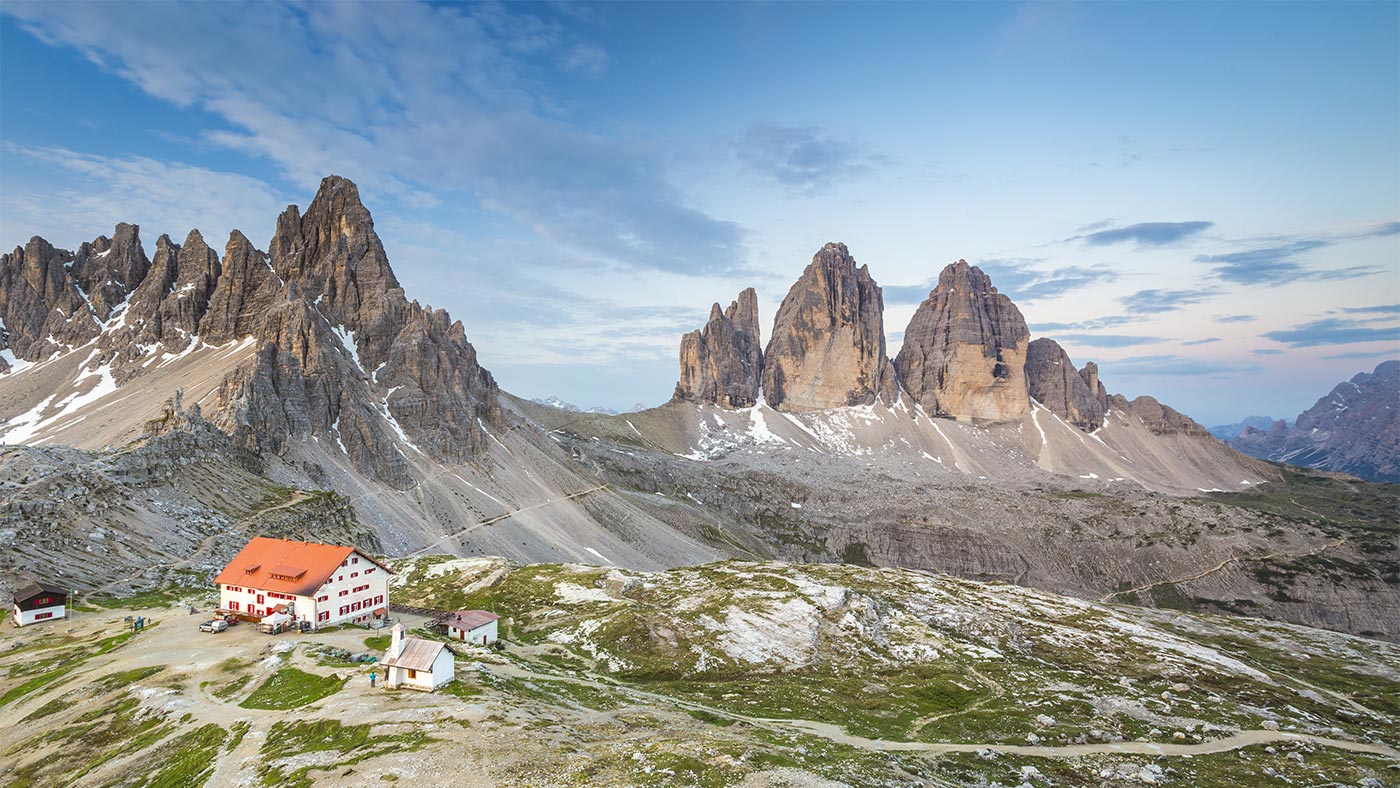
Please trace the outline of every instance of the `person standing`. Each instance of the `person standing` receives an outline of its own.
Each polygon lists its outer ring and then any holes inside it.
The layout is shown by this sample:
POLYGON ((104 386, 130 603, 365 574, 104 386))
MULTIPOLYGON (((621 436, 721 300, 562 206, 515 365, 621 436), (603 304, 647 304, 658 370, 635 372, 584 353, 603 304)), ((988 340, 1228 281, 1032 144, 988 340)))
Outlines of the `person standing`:
POLYGON ((376 671, 372 669, 369 677, 372 689, 375 688, 376 682, 376 671))

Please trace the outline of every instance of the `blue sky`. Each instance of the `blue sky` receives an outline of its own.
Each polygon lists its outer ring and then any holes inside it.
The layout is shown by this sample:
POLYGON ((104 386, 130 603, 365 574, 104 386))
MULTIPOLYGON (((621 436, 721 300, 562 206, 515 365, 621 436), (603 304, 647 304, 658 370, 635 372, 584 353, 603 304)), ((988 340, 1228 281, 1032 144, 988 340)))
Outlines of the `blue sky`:
POLYGON ((822 243, 842 240, 885 288, 890 352, 941 267, 961 257, 984 268, 1019 305, 1035 335, 1058 338, 1078 365, 1096 359, 1110 391, 1153 395, 1209 424, 1254 414, 1292 417, 1339 381, 1400 353, 1400 9, 1395 3, 810 4, 314 4, 310 6, 5 2, 0 15, 0 244, 11 248, 37 233, 70 249, 123 221, 139 222, 149 251, 160 232, 222 237, 236 227, 264 246, 285 203, 306 204, 326 173, 356 179, 407 293, 461 318, 483 361, 510 392, 618 407, 665 401, 675 381, 678 335, 702 323, 710 305, 755 285, 766 327, 786 290, 822 243))

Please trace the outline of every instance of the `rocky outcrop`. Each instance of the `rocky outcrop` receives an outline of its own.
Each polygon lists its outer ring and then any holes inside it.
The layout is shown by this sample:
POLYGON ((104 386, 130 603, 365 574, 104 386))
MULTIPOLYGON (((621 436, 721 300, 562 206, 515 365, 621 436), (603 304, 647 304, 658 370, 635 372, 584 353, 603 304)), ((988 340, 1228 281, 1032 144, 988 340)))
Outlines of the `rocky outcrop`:
POLYGON ((150 267, 150 263, 141 244, 138 225, 123 223, 116 225, 113 237, 100 236, 92 242, 82 244, 76 254, 71 269, 77 284, 86 295, 93 312, 99 321, 107 322, 114 312, 143 281, 150 267))
POLYGON ((1184 435, 1209 438, 1209 434, 1204 427, 1189 417, 1168 406, 1162 404, 1150 396, 1140 396, 1130 401, 1122 395, 1116 394, 1109 397, 1109 408, 1118 410, 1137 418, 1153 433, 1159 435, 1184 435))
POLYGON ((904 334, 903 347, 894 362, 902 386, 929 414, 995 421, 1017 420, 1030 412, 1025 372, 1029 332, 1023 317, 1007 296, 1000 294, 981 270, 961 260, 945 267, 928 299, 918 307, 904 334))
POLYGON ((1094 361, 1087 362, 1079 373, 1091 394, 1101 405, 1106 412, 1108 395, 1104 386, 1099 378, 1098 367, 1094 361))
POLYGON ((1025 371, 1029 395, 1036 401, 1066 421, 1085 431, 1092 431, 1102 426, 1107 406, 1107 397, 1097 379, 1097 367, 1090 361, 1082 372, 1075 369, 1068 354, 1052 339, 1041 338, 1028 343, 1025 371))
POLYGON ((296 206, 289 206, 277 220, 277 229, 270 246, 271 266, 283 281, 295 283, 300 292, 309 294, 330 321, 355 333, 360 359, 372 369, 387 358, 389 345, 407 320, 408 302, 389 264, 369 212, 360 201, 357 185, 346 179, 332 175, 326 178, 303 216, 296 206))
POLYGON ((96 336, 100 327, 67 268, 73 257, 71 252, 56 248, 44 239, 36 236, 23 247, 0 257, 0 320, 6 331, 7 348, 19 359, 37 361, 63 349, 85 344, 96 336))
POLYGON ((281 294, 280 282, 270 266, 267 255, 256 249, 241 231, 234 230, 227 243, 221 273, 214 291, 210 296, 208 308, 200 324, 199 333, 206 343, 216 345, 253 334, 257 326, 281 294))
POLYGON ((715 302, 706 326, 683 336, 680 351, 680 378, 672 400, 710 403, 730 408, 751 407, 757 402, 763 366, 756 292, 748 287, 725 311, 715 302))
POLYGON ((1283 420, 1274 423, 1267 431, 1248 426, 1228 445, 1248 455, 1304 467, 1348 473, 1370 481, 1400 483, 1400 360, 1381 362, 1372 373, 1361 373, 1338 385, 1299 416, 1291 430, 1283 420))
POLYGON ((858 267, 844 244, 829 243, 819 250, 779 307, 772 337, 764 353, 763 395, 768 404, 778 409, 796 411, 870 404, 878 399, 891 403, 898 393, 894 373, 885 351, 882 293, 865 266, 858 267))
POLYGON ((243 445, 264 452, 281 453, 289 440, 322 436, 342 447, 360 472, 400 488, 413 484, 405 455, 395 445, 387 411, 375 407, 376 398, 362 372, 353 364, 328 321, 309 301, 298 297, 286 297, 267 313, 257 332, 257 352, 252 366, 232 372, 222 384, 217 397, 218 420, 243 445))
POLYGON ((115 316, 104 330, 99 345, 103 352, 101 360, 117 369, 116 378, 120 384, 141 373, 140 365, 145 359, 147 353, 155 351, 162 341, 163 302, 172 290, 177 277, 180 246, 163 234, 156 241, 156 251, 144 277, 131 294, 120 314, 115 316))

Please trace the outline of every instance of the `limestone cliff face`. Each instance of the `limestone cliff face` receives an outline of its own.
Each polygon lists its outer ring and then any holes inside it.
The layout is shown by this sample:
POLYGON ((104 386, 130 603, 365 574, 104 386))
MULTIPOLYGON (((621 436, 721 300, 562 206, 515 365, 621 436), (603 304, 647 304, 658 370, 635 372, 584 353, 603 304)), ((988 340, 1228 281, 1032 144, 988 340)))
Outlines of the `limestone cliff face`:
POLYGON ((680 351, 680 377, 673 400, 711 403, 730 408, 751 407, 757 402, 763 366, 756 292, 748 287, 722 312, 718 303, 713 304, 707 326, 683 336, 680 351))
POLYGON ((221 265, 217 254, 206 243, 198 230, 191 230, 176 256, 175 276, 170 289, 161 302, 159 307, 160 325, 159 340, 169 352, 178 352, 187 348, 195 339, 221 271, 221 265))
POLYGON ((1097 378, 1097 367, 1091 361, 1085 366, 1084 374, 1075 369, 1068 354, 1052 339, 1040 338, 1029 343, 1025 368, 1028 388, 1031 397, 1068 422, 1083 430, 1091 431, 1102 426, 1107 407, 1107 399, 1097 378))
MULTIPOLYGON (((293 205, 280 216, 271 246, 271 268, 300 297, 310 300, 344 341, 344 360, 369 382, 375 394, 362 404, 380 413, 382 420, 402 428, 418 448, 442 459, 463 459, 483 452, 489 442, 483 425, 500 424, 499 390, 491 374, 481 366, 461 324, 443 313, 407 300, 395 277, 354 183, 333 175, 325 179, 304 215, 293 205)), ((358 464, 377 465, 380 458, 365 456, 345 445, 358 464)), ((332 403, 326 419, 334 421, 340 410, 332 403)))
POLYGON ((786 296, 777 313, 773 335, 764 353, 763 395, 768 404, 778 409, 796 411, 870 404, 878 399, 891 403, 898 393, 894 373, 885 351, 882 292, 865 266, 858 267, 844 244, 828 243, 819 251, 786 296))
POLYGON ((1022 315, 1009 298, 997 292, 984 272, 961 260, 946 267, 939 275, 938 285, 916 311, 905 332, 903 345, 894 362, 902 387, 930 414, 995 421, 1017 420, 1029 412, 1029 404, 1025 370, 1029 333, 1022 315))

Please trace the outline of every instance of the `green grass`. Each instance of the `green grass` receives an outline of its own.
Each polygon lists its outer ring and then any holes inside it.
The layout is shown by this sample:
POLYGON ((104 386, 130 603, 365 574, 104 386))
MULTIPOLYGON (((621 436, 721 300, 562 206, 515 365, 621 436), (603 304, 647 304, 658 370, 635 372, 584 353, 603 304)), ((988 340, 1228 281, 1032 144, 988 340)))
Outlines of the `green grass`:
POLYGON ((312 788, 311 772, 341 769, 372 758, 391 753, 415 751, 437 740, 417 730, 401 733, 371 735, 371 725, 343 725, 337 720, 320 720, 313 722, 275 722, 262 748, 265 763, 260 774, 261 784, 270 788, 312 788), (288 773, 285 766, 275 765, 273 761, 286 759, 303 753, 331 751, 350 756, 325 767, 305 766, 288 773))
POLYGON ((211 695, 221 700, 229 700, 246 686, 252 679, 252 675, 245 675, 233 679, 226 683, 217 687, 211 691, 211 695))
POLYGON ((143 765, 144 770, 155 770, 150 776, 132 784, 133 788, 198 788, 205 785, 215 769, 218 754, 228 737, 228 732, 216 724, 206 724, 192 732, 182 734, 169 745, 158 750, 143 765))
POLYGON ((137 697, 123 696, 113 702, 89 711, 66 725, 32 737, 12 752, 31 749, 47 742, 59 745, 49 757, 37 760, 16 771, 6 788, 71 784, 112 758, 144 749, 168 734, 173 728, 162 715, 144 711, 137 697))
POLYGON ((240 703, 241 707, 255 709, 282 710, 300 708, 329 696, 340 690, 347 680, 336 674, 326 677, 315 675, 290 666, 281 668, 240 703))
POLYGON ((170 608, 182 599, 194 595, 212 595, 215 591, 209 586, 202 585, 193 587, 180 586, 166 587, 139 592, 124 597, 114 596, 104 596, 90 597, 86 600, 92 605, 108 609, 117 609, 138 610, 152 608, 170 608))
MULTIPOLYGON (((107 653, 119 647, 134 637, 139 633, 128 631, 96 641, 92 646, 84 646, 62 652, 47 660, 31 664, 41 666, 42 672, 0 694, 0 707, 4 707, 18 699, 39 691, 47 686, 65 681, 74 670, 90 659, 107 653)), ((16 675, 13 669, 11 675, 16 675)))
POLYGON ((391 635, 377 635, 364 638, 365 648, 375 651, 386 651, 391 643, 391 635))

